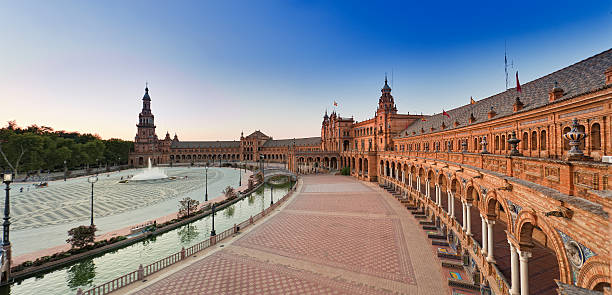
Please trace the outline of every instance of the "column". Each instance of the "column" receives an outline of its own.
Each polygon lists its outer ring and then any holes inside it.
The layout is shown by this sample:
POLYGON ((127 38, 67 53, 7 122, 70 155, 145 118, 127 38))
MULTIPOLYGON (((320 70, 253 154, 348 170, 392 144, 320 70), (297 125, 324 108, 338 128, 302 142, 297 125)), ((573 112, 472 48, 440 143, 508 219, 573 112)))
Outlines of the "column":
POLYGON ((421 187, 421 183, 420 176, 417 176, 417 189, 420 195, 421 187))
POLYGON ((405 173, 403 170, 401 174, 402 174, 402 185, 405 184, 405 173))
POLYGON ((409 178, 408 183, 411 188, 412 188, 412 173, 409 173, 409 178))
POLYGON ((461 199, 462 207, 462 222, 462 228, 465 232, 466 228, 466 205, 464 201, 462 200, 461 199))
POLYGON ((485 217, 481 214, 480 217, 481 217, 481 221, 482 241, 482 248, 481 253, 486 256, 488 253, 488 249, 487 234, 488 236, 487 229, 487 225, 485 217))
POLYGON ((452 199, 452 195, 451 191, 447 191, 447 211, 450 215, 452 213, 451 209, 452 203, 451 205, 452 199))
POLYGON ((455 218, 454 201, 454 197, 451 192, 450 196, 451 202, 450 204, 451 206, 450 212, 452 213, 450 213, 453 219, 455 218))
POLYGON ((510 244, 511 262, 511 285, 510 294, 513 295, 519 295, 519 284, 520 280, 518 270, 519 266, 518 255, 517 251, 513 244, 509 241, 507 242, 510 244))
POLYGON ((532 256, 531 252, 523 251, 519 251, 520 257, 519 256, 520 262, 520 294, 523 295, 529 295, 529 285, 528 264, 528 259, 532 256))
POLYGON ((488 255, 486 259, 488 262, 495 263, 494 254, 494 248, 493 227, 496 221, 492 220, 487 220, 488 230, 488 255))
POLYGON ((425 180, 426 187, 426 191, 425 194, 427 198, 430 198, 430 191, 429 180, 425 180))
POLYGON ((468 235, 472 235, 471 230, 471 220, 470 209, 472 205, 472 204, 466 202, 466 213, 467 227, 466 225, 467 230, 466 234, 468 235))

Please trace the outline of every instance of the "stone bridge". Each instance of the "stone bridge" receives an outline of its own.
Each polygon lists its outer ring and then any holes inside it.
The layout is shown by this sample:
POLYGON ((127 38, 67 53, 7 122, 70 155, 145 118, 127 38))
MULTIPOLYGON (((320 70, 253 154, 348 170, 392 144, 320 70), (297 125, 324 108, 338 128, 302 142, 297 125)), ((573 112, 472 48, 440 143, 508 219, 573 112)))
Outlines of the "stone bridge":
MULTIPOLYGON (((264 175, 264 181, 267 182, 272 178, 279 176, 284 176, 289 177, 294 181, 298 180, 297 179, 297 175, 294 173, 284 168, 278 167, 266 167, 263 169, 264 175)), ((259 172, 259 170, 254 173, 255 174, 259 172)))

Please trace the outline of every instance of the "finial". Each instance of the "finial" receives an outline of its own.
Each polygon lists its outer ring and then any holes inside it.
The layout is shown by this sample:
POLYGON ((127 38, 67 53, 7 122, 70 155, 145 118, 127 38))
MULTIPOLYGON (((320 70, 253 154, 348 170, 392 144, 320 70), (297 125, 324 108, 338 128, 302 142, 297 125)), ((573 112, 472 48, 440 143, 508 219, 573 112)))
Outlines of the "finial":
POLYGON ((148 92, 148 82, 145 82, 145 91, 148 92))
POLYGON ((387 74, 385 71, 385 83, 387 86, 387 74))

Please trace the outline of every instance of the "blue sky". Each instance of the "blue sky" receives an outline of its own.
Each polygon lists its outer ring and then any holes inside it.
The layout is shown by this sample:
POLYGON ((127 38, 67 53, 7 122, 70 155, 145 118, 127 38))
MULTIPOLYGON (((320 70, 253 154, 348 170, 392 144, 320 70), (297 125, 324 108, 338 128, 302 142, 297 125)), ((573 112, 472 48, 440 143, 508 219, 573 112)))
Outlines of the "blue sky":
POLYGON ((162 138, 167 130, 185 140, 237 139, 242 129, 247 134, 257 128, 277 139, 320 135, 321 114, 337 100, 339 114, 362 121, 374 114, 385 72, 393 73, 393 94, 400 112, 431 114, 466 104, 470 96, 480 99, 505 90, 503 43, 507 44, 508 57, 524 83, 569 65, 612 47, 612 1, 488 1, 484 2, 458 1, 381 2, 333 1, 0 1, 0 123, 14 119, 21 125, 39 124, 61 129, 97 133, 104 137, 134 138, 145 80, 149 82, 158 135, 162 138))

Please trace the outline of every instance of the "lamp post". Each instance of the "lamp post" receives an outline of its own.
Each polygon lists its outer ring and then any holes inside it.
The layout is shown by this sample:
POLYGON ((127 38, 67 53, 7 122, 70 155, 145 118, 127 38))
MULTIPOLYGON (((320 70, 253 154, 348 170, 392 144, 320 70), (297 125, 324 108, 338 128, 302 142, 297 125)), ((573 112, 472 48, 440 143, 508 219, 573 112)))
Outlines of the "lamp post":
MULTIPOLYGON (((206 176, 205 177, 205 201, 208 201, 207 184, 207 178, 208 170, 209 166, 207 161, 205 168, 205 172, 206 176)), ((214 222, 213 223, 214 225, 214 222)))
POLYGON ((63 161, 64 167, 64 181, 66 181, 67 175, 67 165, 66 167, 67 161, 65 160, 63 161))
POLYGON ((241 186, 242 170, 243 169, 239 166, 238 165, 239 183, 239 187, 241 186))
POLYGON ((209 235, 214 236, 216 235, 214 224, 215 209, 216 205, 214 202, 212 205, 212 227, 211 234, 209 235))
POLYGON ((94 182, 95 184, 98 180, 98 176, 96 175, 92 176, 91 175, 88 179, 88 182, 91 183, 91 222, 90 226, 93 227, 94 225, 94 182))
POLYGON ((270 206, 274 205, 273 204, 273 187, 271 183, 270 185, 271 195, 271 199, 270 206))
POLYGON ((9 234, 10 220, 9 222, 10 216, 10 183, 13 181, 11 172, 6 172, 3 176, 3 182, 5 185, 5 200, 3 230, 3 247, 10 246, 9 234))

